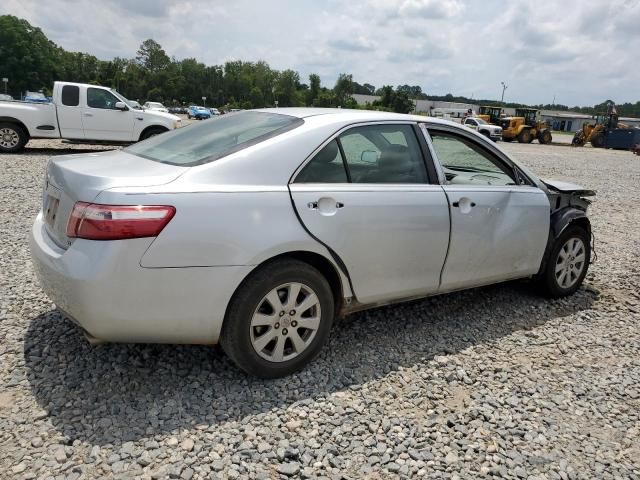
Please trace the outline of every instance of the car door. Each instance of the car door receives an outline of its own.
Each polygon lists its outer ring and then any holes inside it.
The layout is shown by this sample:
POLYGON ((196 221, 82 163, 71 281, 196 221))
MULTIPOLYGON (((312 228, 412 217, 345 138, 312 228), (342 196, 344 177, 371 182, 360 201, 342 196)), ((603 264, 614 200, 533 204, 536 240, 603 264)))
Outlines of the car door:
POLYGON ((439 278, 446 254, 449 236, 449 217, 447 199, 441 186, 429 181, 416 126, 408 123, 378 123, 350 127, 326 144, 299 172, 289 187, 295 207, 301 221, 310 234, 322 243, 341 260, 349 274, 357 300, 367 304, 423 295, 438 291, 439 278))
POLYGON ((538 271, 546 245, 549 231, 550 209, 547 195, 521 174, 517 175, 512 165, 485 146, 483 141, 476 139, 471 135, 433 128, 428 129, 437 163, 444 176, 444 190, 448 199, 451 215, 451 238, 447 257, 442 274, 440 290, 446 291, 492 283, 533 275, 538 271))
POLYGON ((82 109, 80 95, 81 91, 79 85, 63 85, 60 92, 59 101, 56 105, 56 109, 61 138, 72 139, 84 139, 84 132, 82 120, 82 109))
POLYGON ((115 108, 115 103, 121 101, 107 89, 100 88, 88 87, 86 95, 86 105, 83 110, 83 114, 82 119, 85 138, 89 140, 128 141, 135 140, 133 137, 133 128, 134 116, 131 110, 120 110, 115 108))

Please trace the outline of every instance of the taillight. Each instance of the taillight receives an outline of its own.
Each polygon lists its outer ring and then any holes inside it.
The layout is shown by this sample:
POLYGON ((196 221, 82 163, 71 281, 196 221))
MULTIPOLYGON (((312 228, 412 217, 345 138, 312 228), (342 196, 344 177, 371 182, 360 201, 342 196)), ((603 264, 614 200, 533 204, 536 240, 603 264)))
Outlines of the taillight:
POLYGON ((69 219, 66 233, 68 237, 95 240, 115 240, 148 237, 157 236, 174 216, 176 209, 172 206, 132 206, 92 204, 78 201, 74 206, 69 219))

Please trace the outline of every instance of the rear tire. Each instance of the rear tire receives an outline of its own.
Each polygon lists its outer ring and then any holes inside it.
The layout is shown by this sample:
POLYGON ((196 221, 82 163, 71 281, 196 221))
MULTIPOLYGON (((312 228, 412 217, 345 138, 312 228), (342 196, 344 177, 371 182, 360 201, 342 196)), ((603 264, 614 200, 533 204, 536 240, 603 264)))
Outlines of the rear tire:
POLYGON ((328 339, 334 316, 334 300, 331 288, 325 277, 313 267, 306 263, 291 259, 285 259, 268 264, 258 269, 249 276, 234 295, 229 305, 222 329, 220 340, 222 348, 235 364, 250 375, 265 378, 279 378, 300 370, 315 358, 328 339))
POLYGON ((532 141, 532 137, 531 133, 528 129, 524 129, 517 135, 518 142, 523 143, 529 143, 532 141))
POLYGON ((0 153, 16 153, 21 151, 29 140, 28 136, 21 126, 13 123, 0 123, 0 153))
POLYGON ((540 134, 538 139, 540 144, 550 144, 552 141, 552 136, 550 131, 548 130, 543 130, 540 134))
POLYGON ((544 293, 553 298, 563 297, 573 294, 581 285, 587 273, 590 261, 591 250, 589 233, 583 228, 579 226, 568 226, 556 241, 549 255, 545 269, 539 279, 539 283, 544 293))

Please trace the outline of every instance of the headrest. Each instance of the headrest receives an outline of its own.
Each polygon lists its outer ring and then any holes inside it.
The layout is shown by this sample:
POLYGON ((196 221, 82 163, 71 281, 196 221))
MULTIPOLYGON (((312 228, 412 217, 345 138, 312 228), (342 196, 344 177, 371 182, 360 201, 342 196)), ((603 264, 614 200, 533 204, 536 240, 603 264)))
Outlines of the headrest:
POLYGON ((382 151, 378 163, 378 169, 387 173, 410 173, 413 169, 413 164, 408 147, 401 145, 390 145, 382 151))
POLYGON ((319 163, 330 163, 335 159, 338 154, 338 146, 336 141, 332 141, 326 145, 316 156, 314 160, 319 163))

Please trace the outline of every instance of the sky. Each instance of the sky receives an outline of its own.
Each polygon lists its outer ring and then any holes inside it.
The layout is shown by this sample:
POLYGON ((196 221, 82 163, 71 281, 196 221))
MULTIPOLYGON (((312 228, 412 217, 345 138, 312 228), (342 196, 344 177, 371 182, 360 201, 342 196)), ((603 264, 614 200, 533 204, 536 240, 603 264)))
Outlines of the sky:
POLYGON ((209 65, 221 64, 228 60, 265 61, 278 70, 290 68, 299 72, 304 82, 312 72, 320 75, 324 86, 332 87, 339 73, 351 73, 356 82, 376 85, 420 85, 426 94, 443 95, 448 93, 481 99, 501 99, 503 81, 506 85, 505 101, 539 104, 558 103, 568 105, 592 105, 610 98, 619 103, 640 101, 640 61, 636 52, 640 51, 640 0, 568 0, 549 2, 482 0, 267 0, 232 0, 48 0, 45 5, 37 0, 3 0, 0 4, 0 13, 18 16, 41 28, 50 39, 67 50, 87 52, 105 60, 115 56, 134 58, 141 41, 151 38, 159 42, 169 55, 178 59, 195 58, 209 65))

